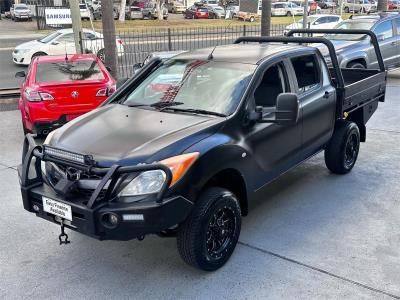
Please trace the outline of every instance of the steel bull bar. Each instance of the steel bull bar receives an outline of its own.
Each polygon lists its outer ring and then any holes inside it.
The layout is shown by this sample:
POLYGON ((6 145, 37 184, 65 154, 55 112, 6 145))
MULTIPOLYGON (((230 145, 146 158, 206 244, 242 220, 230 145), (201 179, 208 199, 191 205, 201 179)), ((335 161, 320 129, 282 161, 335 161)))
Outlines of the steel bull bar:
POLYGON ((40 217, 62 225, 62 234, 64 222, 66 227, 101 240, 109 239, 120 240, 128 240, 142 237, 146 234, 161 232, 183 221, 191 211, 193 203, 182 196, 169 196, 165 198, 172 180, 171 170, 165 165, 157 163, 132 166, 125 166, 113 165, 107 168, 99 167, 91 155, 85 155, 43 145, 38 145, 34 139, 35 135, 27 134, 24 141, 23 162, 18 169, 24 208, 40 217), (41 165, 42 161, 53 163, 78 170, 90 175, 103 176, 88 200, 83 202, 79 199, 71 199, 67 197, 55 187, 50 186, 42 174, 41 165), (131 181, 143 171, 160 170, 165 172, 166 178, 159 193, 148 195, 144 202, 120 203, 117 195, 121 189, 122 177, 128 175, 131 181), (78 216, 71 222, 67 221, 44 212, 41 201, 44 196, 71 206, 73 214, 78 216), (120 222, 116 228, 110 228, 101 223, 101 217, 106 213, 111 213, 117 215, 120 222), (145 217, 138 222, 122 222, 122 213, 127 214, 139 214, 145 217))

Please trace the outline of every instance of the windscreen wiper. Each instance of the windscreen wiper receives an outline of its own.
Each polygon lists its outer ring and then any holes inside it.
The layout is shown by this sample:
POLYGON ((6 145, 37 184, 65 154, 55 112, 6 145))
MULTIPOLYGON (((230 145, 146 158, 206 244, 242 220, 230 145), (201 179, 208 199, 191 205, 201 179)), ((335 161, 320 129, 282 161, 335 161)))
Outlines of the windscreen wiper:
POLYGON ((165 110, 171 110, 181 112, 186 112, 198 114, 211 115, 222 117, 227 117, 227 115, 222 113, 215 112, 201 109, 181 108, 169 107, 165 107, 160 110, 160 111, 165 110))
POLYGON ((140 103, 128 105, 130 107, 140 107, 147 106, 151 107, 158 108, 162 109, 167 107, 181 105, 185 103, 181 102, 174 102, 160 101, 150 104, 142 104, 140 103))

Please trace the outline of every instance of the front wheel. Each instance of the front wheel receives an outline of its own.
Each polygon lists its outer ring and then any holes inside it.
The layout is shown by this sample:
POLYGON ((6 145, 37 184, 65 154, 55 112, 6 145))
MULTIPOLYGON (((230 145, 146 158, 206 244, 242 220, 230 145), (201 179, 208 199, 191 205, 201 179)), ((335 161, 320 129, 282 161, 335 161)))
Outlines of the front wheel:
POLYGON ((289 17, 293 15, 292 14, 289 10, 286 15, 289 17))
POLYGON ((328 169, 332 172, 338 174, 345 174, 351 171, 355 164, 358 156, 360 145, 360 134, 358 126, 353 122, 345 121, 341 121, 337 126, 332 137, 325 150, 325 162, 328 169))
POLYGON ((227 262, 234 250, 239 237, 241 226, 241 212, 238 200, 234 194, 224 188, 213 187, 205 190, 196 203, 191 214, 180 227, 178 232, 177 239, 178 250, 183 260, 188 264, 197 268, 208 271, 214 271, 221 267, 227 262))
POLYGON ((252 16, 249 21, 252 22, 256 21, 254 20, 256 19, 252 16))

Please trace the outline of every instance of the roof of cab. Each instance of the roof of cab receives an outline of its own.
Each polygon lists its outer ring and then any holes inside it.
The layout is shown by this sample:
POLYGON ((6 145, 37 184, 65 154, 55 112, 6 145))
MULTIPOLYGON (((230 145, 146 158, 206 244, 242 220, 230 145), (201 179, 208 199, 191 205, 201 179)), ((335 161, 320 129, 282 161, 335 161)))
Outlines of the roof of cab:
MULTIPOLYGON (((36 62, 39 63, 45 63, 62 62, 66 60, 66 55, 47 55, 45 56, 39 56, 36 58, 36 62)), ((97 56, 93 54, 69 54, 68 56, 67 54, 68 61, 73 61, 94 60, 98 60, 97 56)))
MULTIPOLYGON (((279 54, 287 54, 302 50, 315 50, 315 47, 304 46, 296 44, 270 43, 252 43, 250 44, 234 44, 217 46, 214 51, 212 60, 215 61, 251 64, 258 64, 263 60, 279 54)), ((214 47, 199 49, 183 53, 173 57, 173 59, 186 59, 207 60, 214 47)))

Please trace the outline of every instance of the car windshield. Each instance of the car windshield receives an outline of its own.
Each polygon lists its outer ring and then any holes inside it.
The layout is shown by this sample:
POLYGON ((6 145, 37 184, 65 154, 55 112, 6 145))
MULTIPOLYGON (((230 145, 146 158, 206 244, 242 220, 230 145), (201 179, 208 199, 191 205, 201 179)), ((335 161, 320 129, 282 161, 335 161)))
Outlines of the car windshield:
MULTIPOLYGON (((349 21, 345 21, 335 26, 335 29, 359 29, 370 30, 373 25, 374 25, 374 21, 359 21, 355 22, 349 21)), ((366 36, 362 34, 327 34, 326 33, 325 38, 332 40, 349 40, 347 41, 356 40, 360 40, 362 39, 366 36)))
POLYGON ((79 61, 68 61, 56 62, 38 63, 36 71, 36 83, 55 82, 67 82, 71 81, 94 80, 103 80, 105 77, 99 66, 95 60, 83 60, 79 61))
MULTIPOLYGON (((309 16, 308 18, 307 16, 307 21, 308 23, 312 23, 318 19, 320 18, 320 16, 316 17, 317 16, 309 16)), ((296 23, 301 23, 301 24, 303 23, 303 19, 301 19, 296 23)))
POLYGON ((80 9, 86 9, 86 5, 84 4, 82 4, 78 7, 80 7, 80 9))
POLYGON ((17 6, 16 5, 15 10, 27 10, 30 9, 26 6, 17 6))
POLYGON ((225 115, 229 115, 235 111, 256 67, 255 65, 248 64, 219 62, 198 60, 170 60, 160 67, 150 75, 126 98, 125 105, 133 106, 138 105, 148 105, 165 102, 170 104, 174 102, 178 105, 179 109, 191 109, 204 110, 225 115))
POLYGON ((44 43, 48 43, 50 42, 62 34, 63 33, 61 33, 57 31, 55 32, 54 32, 40 39, 38 39, 38 41, 44 43))

